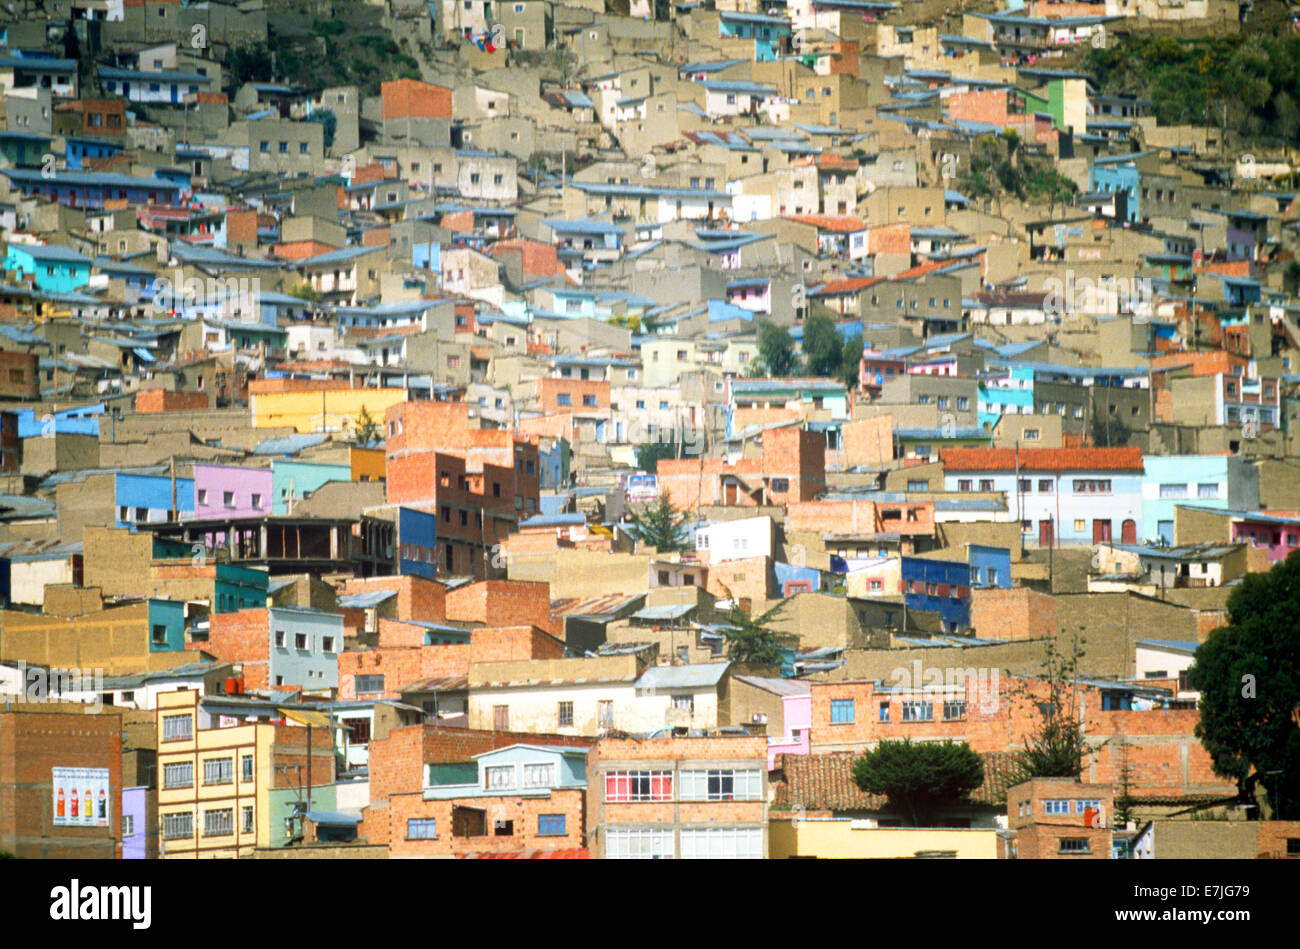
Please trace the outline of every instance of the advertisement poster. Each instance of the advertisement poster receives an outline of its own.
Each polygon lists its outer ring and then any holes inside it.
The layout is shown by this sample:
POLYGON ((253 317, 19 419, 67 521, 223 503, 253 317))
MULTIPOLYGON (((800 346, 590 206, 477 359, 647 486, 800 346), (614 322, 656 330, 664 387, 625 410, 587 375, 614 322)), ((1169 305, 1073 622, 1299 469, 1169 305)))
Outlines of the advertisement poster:
POLYGON ((64 768, 54 767, 52 771, 54 826, 108 827, 111 810, 109 769, 64 768))

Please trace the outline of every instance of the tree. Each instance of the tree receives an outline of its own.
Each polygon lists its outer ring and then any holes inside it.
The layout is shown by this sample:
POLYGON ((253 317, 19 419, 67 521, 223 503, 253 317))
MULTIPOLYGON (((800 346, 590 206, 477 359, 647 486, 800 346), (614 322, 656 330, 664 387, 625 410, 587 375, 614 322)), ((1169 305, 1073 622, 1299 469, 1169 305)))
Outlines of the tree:
POLYGON ((1020 783, 1038 777, 1060 777, 1077 779, 1081 773, 1088 748, 1083 727, 1077 715, 1079 692, 1078 677, 1078 661, 1084 655, 1083 640, 1076 636, 1071 642, 1068 652, 1060 650, 1050 639, 1045 646, 1044 673, 1040 678, 1046 686, 1047 696, 1025 684, 1011 691, 1024 703, 1034 705, 1039 720, 1035 730, 1026 739, 1024 748, 1016 757, 1013 767, 1013 783, 1020 783))
POLYGON ((1118 777, 1119 791, 1114 800, 1114 819, 1116 826, 1125 827, 1133 818, 1135 799, 1132 794, 1132 770, 1128 755, 1128 743, 1121 743, 1118 753, 1120 761, 1120 765, 1118 777))
POLYGON ((329 109, 316 109, 308 117, 310 121, 319 122, 323 127, 323 147, 329 150, 334 144, 338 121, 335 113, 329 109))
POLYGON ((1293 260, 1287 264, 1283 271, 1282 281, 1283 287, 1288 294, 1292 296, 1300 295, 1300 262, 1293 260))
POLYGON ((381 440, 382 432, 381 426, 369 413, 367 408, 363 403, 353 427, 353 432, 351 442, 356 447, 368 447, 381 440))
POLYGON ((787 329, 768 323, 763 323, 759 333, 759 354, 760 362, 768 375, 777 377, 790 375, 796 370, 797 362, 793 338, 787 329))
POLYGON ((231 48, 228 55, 229 81, 233 89, 237 89, 245 83, 251 81, 268 81, 272 79, 272 58, 269 50, 265 44, 253 44, 249 46, 235 46, 231 48))
POLYGON ((300 283, 292 287, 287 291, 287 295, 301 299, 311 303, 319 303, 323 296, 308 283, 300 283))
POLYGON ((853 780, 864 792, 886 796, 891 807, 909 820, 912 826, 920 827, 933 822, 944 808, 963 801, 984 783, 984 760, 965 742, 911 742, 909 738, 898 741, 884 741, 855 760, 852 771, 853 780))
POLYGON ((1227 600, 1228 625, 1213 631, 1197 650, 1188 677, 1191 688, 1200 692, 1200 719, 1195 731, 1212 758, 1216 774, 1236 781, 1244 800, 1261 790, 1265 805, 1277 819, 1300 819, 1300 712, 1300 615, 1300 552, 1294 552, 1266 574, 1247 574, 1227 600))
POLYGON ((855 332, 844 342, 841 353, 839 377, 851 391, 859 385, 859 377, 864 349, 863 338, 861 332, 855 332))
POLYGON ((1067 204, 1077 189, 1073 181, 1053 169, 1047 168, 1035 172, 1029 179, 1026 189, 1031 201, 1046 201, 1049 206, 1049 217, 1053 216, 1056 206, 1067 204))
POLYGON ((648 473, 655 473, 657 469, 657 462, 661 459, 672 459, 677 457, 678 449, 675 441, 656 441, 637 445, 635 449, 637 468, 648 473))
POLYGON ((837 376, 840 366, 842 351, 842 343, 834 322, 826 315, 818 314, 810 317, 805 321, 802 347, 804 360, 810 375, 825 377, 837 376))
POLYGON ((632 519, 631 531, 644 543, 654 547, 661 553, 682 550, 686 545, 685 516, 674 509, 666 496, 661 495, 657 503, 631 515, 632 519))
POLYGON ((770 624, 786 607, 789 599, 784 599, 758 617, 753 617, 741 610, 728 589, 733 605, 725 613, 721 623, 723 635, 727 642, 728 658, 735 662, 780 666, 784 660, 784 645, 794 637, 771 628, 770 624))
POLYGON ((1093 415, 1090 426, 1092 439, 1094 447, 1121 447, 1128 444, 1129 432, 1123 421, 1117 417, 1112 416, 1108 413, 1099 412, 1093 415))

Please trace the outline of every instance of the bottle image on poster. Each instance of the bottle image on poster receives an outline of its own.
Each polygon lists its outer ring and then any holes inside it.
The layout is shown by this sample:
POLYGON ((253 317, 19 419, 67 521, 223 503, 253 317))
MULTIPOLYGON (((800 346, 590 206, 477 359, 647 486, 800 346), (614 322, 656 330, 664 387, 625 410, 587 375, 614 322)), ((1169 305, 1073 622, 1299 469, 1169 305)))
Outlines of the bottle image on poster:
POLYGON ((109 770, 93 768, 67 768, 57 767, 52 769, 52 796, 53 825, 61 826, 109 827, 111 815, 111 790, 109 770))

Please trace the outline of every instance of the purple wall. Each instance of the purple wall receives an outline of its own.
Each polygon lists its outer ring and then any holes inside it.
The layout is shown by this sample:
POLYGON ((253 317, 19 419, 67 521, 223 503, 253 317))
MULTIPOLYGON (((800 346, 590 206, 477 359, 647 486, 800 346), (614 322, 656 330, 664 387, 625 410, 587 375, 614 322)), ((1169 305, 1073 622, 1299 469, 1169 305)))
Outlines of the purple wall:
POLYGON ((200 519, 270 515, 272 511, 272 469, 234 466, 194 464, 195 501, 195 518, 200 519), (224 496, 226 492, 233 492, 232 507, 226 506, 224 496), (253 495, 259 495, 255 506, 253 495))
POLYGON ((145 787, 131 787, 122 789, 122 803, 121 808, 122 824, 119 829, 124 831, 125 825, 130 822, 133 826, 133 833, 128 837, 123 831, 122 842, 122 859, 146 859, 147 852, 146 845, 149 828, 148 823, 147 794, 149 790, 145 787))

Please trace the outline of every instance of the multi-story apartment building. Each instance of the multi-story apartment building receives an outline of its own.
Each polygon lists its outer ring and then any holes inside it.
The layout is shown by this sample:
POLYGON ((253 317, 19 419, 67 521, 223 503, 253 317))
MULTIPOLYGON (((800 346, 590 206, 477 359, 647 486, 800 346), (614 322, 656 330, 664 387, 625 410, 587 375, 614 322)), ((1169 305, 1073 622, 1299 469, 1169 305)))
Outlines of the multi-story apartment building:
POLYGON ((292 819, 308 810, 312 789, 331 784, 335 778, 334 742, 328 720, 318 713, 283 711, 280 720, 233 722, 205 711, 197 691, 182 690, 157 696, 157 737, 158 811, 163 859, 250 856, 254 848, 282 846, 292 819), (287 794, 272 795, 281 788, 287 794))
POLYGON ((1008 789, 1007 794, 1008 831, 1000 835, 999 855, 1006 858, 1043 859, 1108 859, 1112 857, 1113 840, 1112 821, 1114 797, 1112 785, 1086 783, 1066 778, 1036 778, 1008 789))
POLYGON ((768 852, 767 743, 765 737, 712 735, 698 737, 602 738, 591 748, 587 760, 587 809, 588 847, 592 857, 617 859, 726 858, 766 859, 768 852))

